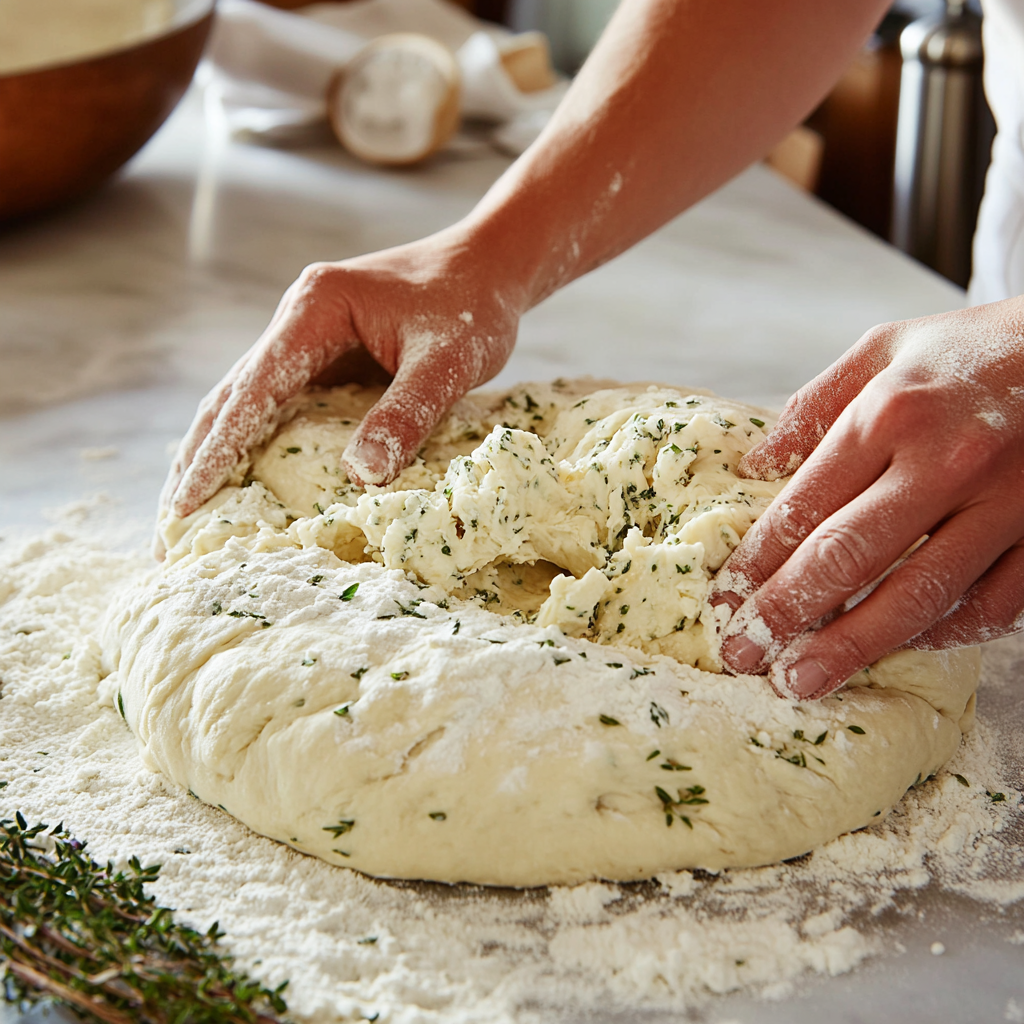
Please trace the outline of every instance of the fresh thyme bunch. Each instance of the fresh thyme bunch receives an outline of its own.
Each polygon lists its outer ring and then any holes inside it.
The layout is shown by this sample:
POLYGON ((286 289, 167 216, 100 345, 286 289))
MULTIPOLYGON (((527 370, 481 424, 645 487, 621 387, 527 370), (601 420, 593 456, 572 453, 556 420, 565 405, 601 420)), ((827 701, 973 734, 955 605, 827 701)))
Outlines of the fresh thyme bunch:
POLYGON ((174 922, 171 912, 144 894, 144 886, 158 878, 159 866, 142 867, 134 857, 126 871, 115 871, 111 862, 102 868, 87 855, 84 844, 70 837, 61 824, 51 829, 41 823, 30 828, 19 811, 15 820, 0 820, 0 961, 7 1002, 32 1003, 48 998, 70 1006, 87 1021, 121 1024, 274 1024, 287 1009, 281 994, 287 982, 272 991, 231 968, 232 960, 217 950, 216 941, 222 934, 215 923, 205 935, 174 922))

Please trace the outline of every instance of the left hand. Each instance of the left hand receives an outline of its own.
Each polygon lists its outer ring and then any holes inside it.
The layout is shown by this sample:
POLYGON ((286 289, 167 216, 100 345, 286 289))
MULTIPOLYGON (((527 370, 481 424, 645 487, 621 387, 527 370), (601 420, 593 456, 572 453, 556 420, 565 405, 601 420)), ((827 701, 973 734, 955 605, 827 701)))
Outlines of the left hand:
POLYGON ((1024 630, 1024 296, 1000 303, 873 328, 840 360, 792 397, 772 434, 740 462, 740 473, 768 480, 797 472, 725 564, 716 581, 717 591, 736 611, 725 632, 721 657, 736 672, 766 672, 779 695, 812 700, 836 690, 854 673, 901 645, 930 650, 969 645, 1024 630), (925 536, 925 540, 879 583, 879 579, 925 536))

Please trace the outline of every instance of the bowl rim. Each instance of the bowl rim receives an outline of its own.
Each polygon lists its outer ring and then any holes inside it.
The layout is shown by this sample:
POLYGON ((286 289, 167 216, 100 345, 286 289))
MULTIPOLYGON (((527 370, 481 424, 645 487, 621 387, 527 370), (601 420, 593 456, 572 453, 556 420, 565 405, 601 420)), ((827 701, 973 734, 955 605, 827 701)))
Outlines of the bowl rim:
POLYGON ((175 10, 169 23, 158 30, 140 35, 128 42, 109 48, 105 48, 79 55, 70 59, 63 59, 51 62, 33 64, 7 72, 0 72, 0 81, 7 80, 36 73, 71 67, 111 56, 143 46, 172 35, 199 22, 212 13, 216 6, 217 0, 174 0, 175 10))

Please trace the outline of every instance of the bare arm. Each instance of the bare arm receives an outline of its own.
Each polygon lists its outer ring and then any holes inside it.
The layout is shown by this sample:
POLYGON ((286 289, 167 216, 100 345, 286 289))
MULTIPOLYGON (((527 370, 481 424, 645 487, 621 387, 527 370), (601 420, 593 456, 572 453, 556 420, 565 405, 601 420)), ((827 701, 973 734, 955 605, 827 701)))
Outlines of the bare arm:
POLYGON ((551 123, 534 146, 507 171, 465 221, 422 241, 347 261, 312 265, 288 290, 264 335, 203 403, 173 465, 161 503, 185 516, 214 493, 281 404, 353 348, 364 347, 395 379, 363 424, 345 454, 345 468, 357 482, 386 483, 408 463, 433 426, 462 394, 497 374, 513 348, 520 314, 561 286, 618 254, 720 185, 771 147, 817 103, 887 7, 882 0, 625 0, 551 123))
POLYGON ((462 227, 477 244, 490 244, 515 282, 524 289, 526 304, 534 304, 576 277, 614 257, 705 196, 764 154, 816 106, 889 5, 877 0, 825 3, 820 0, 775 0, 771 3, 625 0, 542 137, 492 188, 462 227))

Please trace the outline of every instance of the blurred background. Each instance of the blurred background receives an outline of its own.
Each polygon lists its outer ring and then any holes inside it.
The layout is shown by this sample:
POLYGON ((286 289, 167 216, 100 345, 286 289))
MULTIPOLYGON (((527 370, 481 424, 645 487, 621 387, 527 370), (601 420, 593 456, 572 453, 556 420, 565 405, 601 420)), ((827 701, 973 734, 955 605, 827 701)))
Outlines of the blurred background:
MULTIPOLYGON (((535 138, 616 8, 618 0, 416 0, 369 0, 305 5, 305 0, 221 0, 211 33, 209 11, 214 0, 92 0, 64 5, 79 21, 35 0, 0 0, 0 134, 0 225, 90 191, 126 161, 162 123, 184 92, 209 35, 200 81, 214 84, 232 137, 250 142, 294 146, 320 140, 328 122, 346 150, 363 160, 394 165, 421 162, 444 149, 470 153, 481 140, 515 156, 535 138), (394 30, 419 32, 442 46, 394 51, 375 63, 360 52, 372 41, 394 30), (99 32, 100 22, 132 44, 93 60, 87 37, 99 32), (403 125, 385 139, 372 111, 358 125, 359 105, 384 104, 403 125), (363 93, 373 101, 345 100, 337 83, 323 90, 341 66, 348 80, 361 73, 363 93), (118 22, 130 8, 147 23, 130 28, 118 22), (472 133, 475 122, 491 125, 489 133, 472 133)), ((976 0, 897 0, 835 87, 806 121, 767 156, 766 162, 786 178, 963 288, 971 275, 971 242, 995 128, 982 91, 981 13, 976 0)))
MULTIPOLYGON (((978 0, 965 3, 942 0, 898 0, 832 91, 804 125, 767 157, 769 165, 876 235, 895 244, 962 287, 968 284, 971 266, 971 244, 995 127, 982 92, 981 11, 978 0), (922 29, 902 35, 916 21, 922 29), (897 134, 903 134, 897 161, 897 134)), ((539 30, 548 37, 554 66, 569 77, 579 69, 620 0, 459 0, 460 4, 480 18, 503 24, 517 32, 539 30)), ((296 8, 306 0, 272 0, 275 6, 296 8)))
MULTIPOLYGON (((974 229, 995 128, 981 88, 980 4, 928 0, 898 0, 829 95, 801 128, 769 155, 769 164, 884 240, 891 241, 963 287, 970 277, 970 242, 974 229), (902 162, 897 175, 897 137, 901 111, 901 83, 904 79, 902 162), (908 33, 901 53, 901 34, 918 19, 930 26, 926 32, 908 33), (952 180, 927 181, 939 177, 942 165, 952 180)), ((475 0, 479 15, 508 24, 518 30, 540 29, 549 36, 555 65, 570 74, 580 66, 616 7, 619 0, 475 0)))

